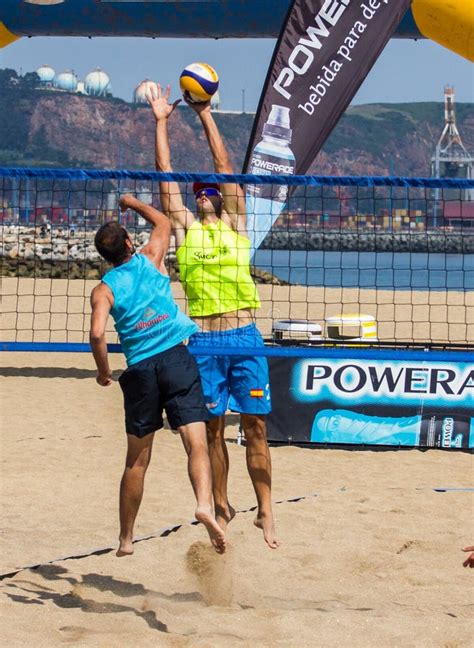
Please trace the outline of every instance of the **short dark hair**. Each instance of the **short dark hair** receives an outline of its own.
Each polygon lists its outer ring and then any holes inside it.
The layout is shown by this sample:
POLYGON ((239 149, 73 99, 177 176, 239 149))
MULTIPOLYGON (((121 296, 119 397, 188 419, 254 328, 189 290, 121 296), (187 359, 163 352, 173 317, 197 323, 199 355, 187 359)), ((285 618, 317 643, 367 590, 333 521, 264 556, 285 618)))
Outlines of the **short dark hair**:
POLYGON ((95 246, 100 255, 107 261, 114 264, 118 264, 124 261, 130 253, 125 242, 128 238, 128 234, 125 228, 116 221, 110 221, 101 226, 97 232, 94 240, 95 246))

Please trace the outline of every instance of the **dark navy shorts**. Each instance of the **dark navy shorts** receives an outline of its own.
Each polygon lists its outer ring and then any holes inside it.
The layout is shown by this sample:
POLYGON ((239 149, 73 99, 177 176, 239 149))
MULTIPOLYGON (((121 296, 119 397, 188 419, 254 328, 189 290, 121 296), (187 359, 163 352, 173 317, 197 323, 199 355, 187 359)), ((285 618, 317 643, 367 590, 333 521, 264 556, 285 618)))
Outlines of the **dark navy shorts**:
POLYGON ((163 409, 165 410, 170 426, 174 429, 193 422, 207 421, 209 416, 203 395, 198 369, 195 361, 185 345, 181 344, 129 366, 118 379, 124 395, 125 418, 126 432, 141 438, 163 427, 163 409))

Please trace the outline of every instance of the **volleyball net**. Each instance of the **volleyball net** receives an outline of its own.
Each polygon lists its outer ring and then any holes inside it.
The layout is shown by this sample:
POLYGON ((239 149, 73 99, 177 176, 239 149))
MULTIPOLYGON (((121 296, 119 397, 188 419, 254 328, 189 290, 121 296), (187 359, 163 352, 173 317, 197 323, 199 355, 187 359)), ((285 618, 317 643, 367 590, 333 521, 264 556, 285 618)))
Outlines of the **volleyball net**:
MULTIPOLYGON (((359 337, 362 344, 467 348, 474 342, 474 180, 459 179, 231 175, 52 169, 0 169, 1 265, 3 314, 1 339, 5 350, 87 350, 90 312, 89 294, 107 268, 94 248, 94 234, 105 221, 118 220, 128 229, 138 249, 147 241, 151 229, 137 213, 118 210, 119 196, 128 192, 160 209, 159 180, 178 182, 184 202, 195 214, 194 182, 238 183, 252 196, 252 188, 266 186, 266 194, 276 199, 272 214, 262 212, 256 201, 247 199, 249 238, 259 246, 251 254, 251 270, 261 301, 255 320, 265 339, 278 344, 336 344, 359 337)), ((187 311, 173 240, 166 260, 178 304, 187 311)), ((109 343, 118 343, 110 321, 109 343)))

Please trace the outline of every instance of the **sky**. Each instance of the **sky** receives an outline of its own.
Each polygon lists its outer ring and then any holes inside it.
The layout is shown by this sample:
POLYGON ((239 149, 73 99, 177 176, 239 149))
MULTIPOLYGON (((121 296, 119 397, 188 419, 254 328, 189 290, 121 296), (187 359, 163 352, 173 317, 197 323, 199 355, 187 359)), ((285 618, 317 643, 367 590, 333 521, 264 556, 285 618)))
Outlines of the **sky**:
MULTIPOLYGON (((8 67, 24 73, 33 71, 42 64, 49 64, 58 72, 72 68, 81 79, 93 68, 100 67, 110 75, 114 95, 130 101, 135 87, 143 79, 150 78, 163 84, 171 84, 173 99, 179 96, 178 78, 183 68, 191 62, 204 61, 216 68, 220 78, 221 109, 255 111, 275 44, 274 39, 165 39, 131 38, 34 37, 21 39, 0 51, 0 67, 8 67)), ((454 85, 457 102, 474 102, 474 66, 465 59, 428 40, 406 40, 392 39, 388 44, 351 103, 358 104, 386 102, 390 103, 432 101, 442 101, 444 84, 454 85)))

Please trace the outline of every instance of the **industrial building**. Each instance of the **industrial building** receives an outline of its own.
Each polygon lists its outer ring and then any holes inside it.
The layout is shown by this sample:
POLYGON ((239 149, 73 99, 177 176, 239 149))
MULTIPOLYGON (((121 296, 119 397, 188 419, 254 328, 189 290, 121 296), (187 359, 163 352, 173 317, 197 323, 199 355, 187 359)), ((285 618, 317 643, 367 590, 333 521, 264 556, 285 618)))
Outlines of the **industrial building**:
POLYGON ((133 98, 133 102, 139 104, 146 104, 147 102, 146 95, 152 86, 156 85, 156 83, 147 78, 140 82, 134 91, 133 98))
POLYGON ((74 71, 70 70, 66 70, 58 73, 49 65, 43 64, 35 71, 40 78, 39 88, 44 89, 84 94, 89 96, 100 97, 107 97, 112 95, 110 76, 98 67, 87 74, 83 81, 78 78, 74 71))
MULTIPOLYGON (((436 178, 474 179, 474 158, 468 151, 464 145, 456 123, 454 90, 452 86, 446 85, 444 89, 444 127, 431 160, 431 175, 436 178)), ((435 189, 434 194, 433 224, 459 228, 474 228, 474 212, 473 208, 474 194, 474 189, 456 190, 443 190, 435 189)))

